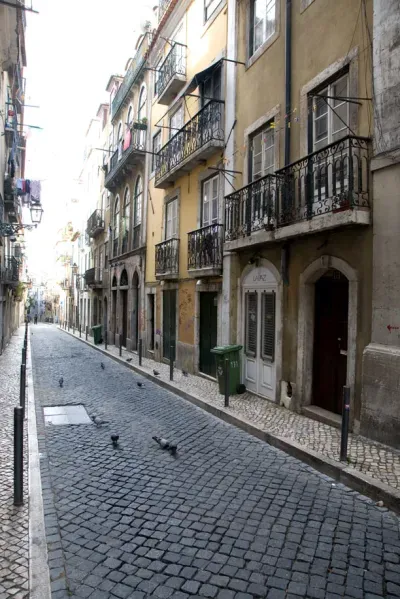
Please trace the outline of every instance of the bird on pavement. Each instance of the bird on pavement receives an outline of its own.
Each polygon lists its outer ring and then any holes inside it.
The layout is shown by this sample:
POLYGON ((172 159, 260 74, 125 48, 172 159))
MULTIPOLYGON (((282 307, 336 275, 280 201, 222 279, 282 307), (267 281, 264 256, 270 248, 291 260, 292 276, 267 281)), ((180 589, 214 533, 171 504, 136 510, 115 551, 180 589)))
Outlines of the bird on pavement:
POLYGON ((131 362, 132 360, 132 358, 127 358, 126 360, 127 362, 131 362))
POLYGON ((101 367, 104 371, 105 367, 105 366, 103 362, 101 362, 101 367))
POLYGON ((113 446, 115 449, 118 445, 119 435, 113 434, 112 433, 111 438, 113 445, 113 446))
POLYGON ((143 383, 139 381, 137 382, 137 386, 141 388, 144 387, 144 383, 143 383))
POLYGON ((156 376, 159 376, 160 374, 161 373, 156 370, 153 370, 153 374, 156 376))
POLYGON ((188 372, 186 370, 182 369, 182 372, 183 376, 188 377, 188 372))
POLYGON ((63 386, 63 384, 64 380, 63 377, 60 377, 59 381, 59 385, 62 389, 63 386))
POLYGON ((177 450, 177 445, 174 443, 172 443, 167 440, 166 439, 155 436, 151 438, 156 441, 160 446, 161 448, 170 451, 171 455, 175 455, 177 450))

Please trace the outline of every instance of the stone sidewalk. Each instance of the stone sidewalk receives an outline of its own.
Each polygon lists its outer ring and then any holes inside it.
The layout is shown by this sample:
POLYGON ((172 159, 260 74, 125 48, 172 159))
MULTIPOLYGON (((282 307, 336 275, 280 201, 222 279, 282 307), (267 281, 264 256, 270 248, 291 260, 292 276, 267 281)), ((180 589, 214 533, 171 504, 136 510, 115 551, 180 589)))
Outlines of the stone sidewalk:
POLYGON ((24 327, 20 327, 18 331, 12 336, 10 343, 0 357, 0 532, 0 599, 25 599, 29 598, 28 583, 29 570, 28 561, 29 557, 28 540, 28 491, 27 468, 28 459, 27 444, 27 420, 25 420, 24 433, 24 504, 21 508, 13 506, 13 408, 19 405, 19 394, 21 354, 24 336, 24 327))
MULTIPOLYGON (((340 431, 336 428, 293 412, 247 392, 230 398, 230 408, 224 408, 224 398, 219 393, 217 383, 207 378, 193 375, 184 376, 180 370, 174 370, 173 386, 177 389, 223 412, 228 413, 260 430, 281 438, 287 439, 330 460, 342 464, 339 459, 340 451, 340 431)), ((359 435, 350 434, 348 445, 348 466, 357 471, 387 485, 400 497, 400 452, 392 448, 372 441, 359 435)), ((155 379, 169 383, 169 365, 144 358, 140 370, 155 379), (160 373, 156 378, 153 373, 153 369, 160 373)), ((131 365, 138 369, 138 354, 122 350, 122 359, 125 363, 128 358, 131 365)), ((119 357, 119 349, 115 346, 109 345, 106 352, 115 358, 119 357)), ((93 345, 93 338, 89 336, 87 342, 93 345)), ((104 345, 99 345, 100 350, 104 351, 104 345)), ((75 337, 79 338, 79 332, 75 332, 75 337)), ((73 335, 72 328, 68 333, 73 335)), ((82 340, 86 340, 83 333, 82 340)))

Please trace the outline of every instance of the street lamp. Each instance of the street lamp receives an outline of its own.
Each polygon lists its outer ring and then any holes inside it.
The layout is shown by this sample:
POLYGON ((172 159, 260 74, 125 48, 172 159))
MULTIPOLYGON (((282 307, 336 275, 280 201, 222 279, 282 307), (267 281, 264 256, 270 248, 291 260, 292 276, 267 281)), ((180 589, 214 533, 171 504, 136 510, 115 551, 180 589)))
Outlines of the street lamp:
POLYGON ((43 210, 41 206, 39 205, 33 205, 30 207, 31 217, 32 223, 37 224, 35 225, 40 224, 42 218, 43 210))

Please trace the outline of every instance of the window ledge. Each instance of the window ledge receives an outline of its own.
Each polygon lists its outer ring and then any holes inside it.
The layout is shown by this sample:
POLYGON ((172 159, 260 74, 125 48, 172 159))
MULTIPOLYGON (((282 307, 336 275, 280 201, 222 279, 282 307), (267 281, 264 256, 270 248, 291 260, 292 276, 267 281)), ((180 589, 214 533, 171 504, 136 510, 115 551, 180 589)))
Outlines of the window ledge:
POLYGON ((220 4, 218 6, 215 10, 214 12, 203 26, 203 30, 200 37, 202 37, 217 18, 221 12, 226 6, 226 0, 221 0, 220 4))
POLYGON ((280 34, 279 28, 274 34, 263 43, 251 57, 247 59, 246 64, 246 70, 250 68, 260 57, 278 38, 280 34))

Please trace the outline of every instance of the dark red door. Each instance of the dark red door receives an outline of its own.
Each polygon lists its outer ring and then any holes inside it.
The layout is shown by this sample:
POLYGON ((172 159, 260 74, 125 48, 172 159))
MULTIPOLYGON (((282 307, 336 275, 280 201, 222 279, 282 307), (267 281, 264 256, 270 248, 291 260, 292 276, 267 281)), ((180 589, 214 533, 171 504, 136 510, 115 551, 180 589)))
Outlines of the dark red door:
POLYGON ((338 271, 331 269, 315 283, 315 318, 314 341, 313 386, 313 404, 338 414, 342 414, 342 399, 343 387, 346 383, 347 370, 348 304, 348 280, 338 271))

